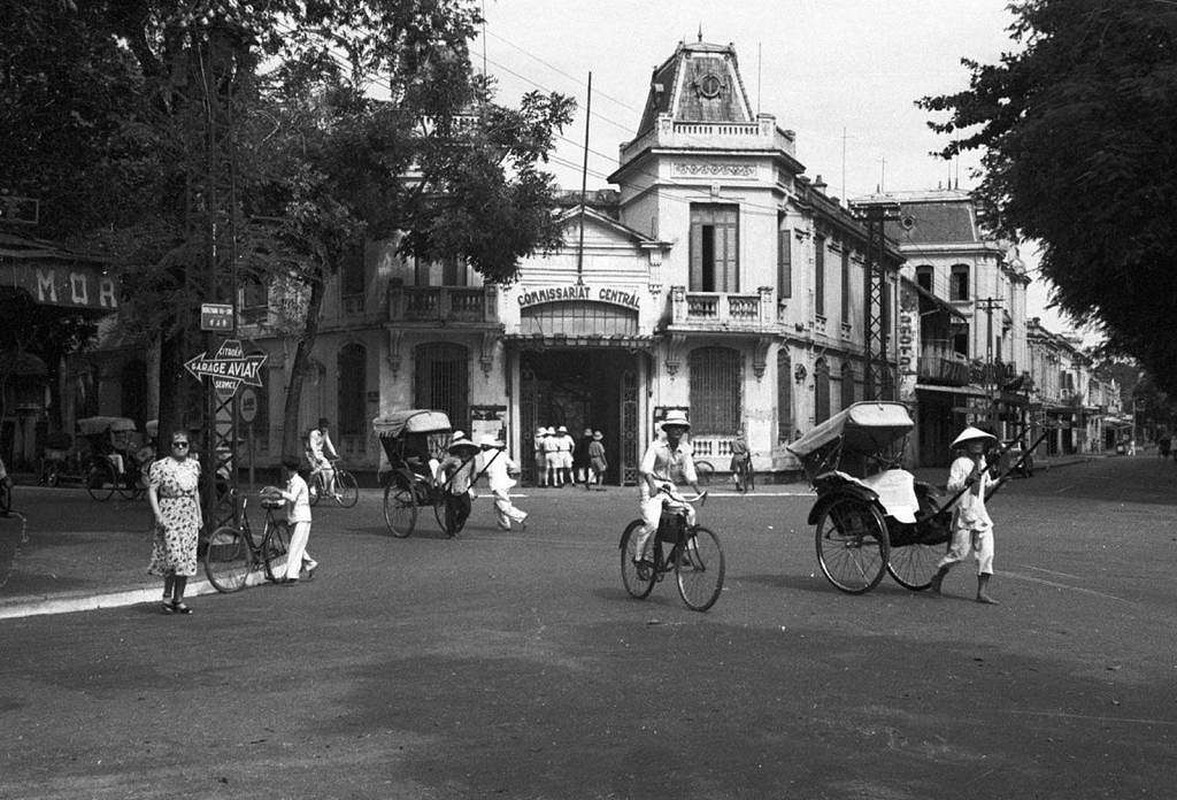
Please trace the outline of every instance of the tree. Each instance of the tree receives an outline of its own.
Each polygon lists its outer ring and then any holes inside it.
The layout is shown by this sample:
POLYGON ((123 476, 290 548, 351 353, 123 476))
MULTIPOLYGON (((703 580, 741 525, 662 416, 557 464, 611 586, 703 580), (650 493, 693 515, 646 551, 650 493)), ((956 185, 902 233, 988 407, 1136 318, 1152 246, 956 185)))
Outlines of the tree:
POLYGON ((948 117, 928 124, 936 131, 956 137, 941 153, 946 159, 966 150, 983 149, 978 200, 991 225, 1005 235, 1038 240, 1042 246, 1041 272, 1055 284, 1054 302, 1075 321, 1100 323, 1113 350, 1136 357, 1169 393, 1177 393, 1177 274, 1171 265, 1177 247, 1177 115, 1177 5, 1146 0, 1021 0, 1010 5, 1016 19, 1009 32, 1022 49, 1002 56, 998 65, 963 60, 971 73, 970 88, 959 93, 923 98, 918 105, 948 117))

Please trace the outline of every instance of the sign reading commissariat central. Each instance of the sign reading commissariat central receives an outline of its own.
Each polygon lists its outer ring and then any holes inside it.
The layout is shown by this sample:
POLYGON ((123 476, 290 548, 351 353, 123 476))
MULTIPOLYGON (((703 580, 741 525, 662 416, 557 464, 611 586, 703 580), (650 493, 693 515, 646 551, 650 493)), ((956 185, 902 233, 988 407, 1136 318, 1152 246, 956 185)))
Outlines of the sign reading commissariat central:
POLYGON ((636 310, 639 310, 639 296, 637 292, 608 286, 596 287, 589 285, 567 285, 523 290, 518 297, 518 305, 522 308, 545 303, 568 301, 592 301, 613 304, 636 310))
POLYGON ((220 346, 216 354, 210 359, 205 352, 186 362, 185 366, 193 376, 199 379, 205 376, 211 377, 218 395, 224 398, 231 398, 241 385, 260 387, 263 385, 260 370, 267 358, 267 353, 246 355, 239 340, 227 339, 220 346))

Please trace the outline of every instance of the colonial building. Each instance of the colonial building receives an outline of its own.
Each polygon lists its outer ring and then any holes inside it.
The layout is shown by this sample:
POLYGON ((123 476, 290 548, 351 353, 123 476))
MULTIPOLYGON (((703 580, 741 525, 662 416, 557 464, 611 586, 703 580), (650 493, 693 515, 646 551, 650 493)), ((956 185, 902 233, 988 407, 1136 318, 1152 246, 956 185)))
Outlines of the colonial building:
POLYGON ((1047 431, 1044 446, 1046 455, 1055 455, 1098 452, 1115 448, 1118 434, 1128 425, 1121 414, 1118 384, 1113 380, 1102 380, 1093 373, 1091 359, 1081 352, 1079 338, 1052 333, 1042 326, 1038 318, 1032 318, 1028 328, 1028 345, 1032 382, 1030 405, 1035 432, 1047 431))
MULTIPOLYGON (((353 468, 375 468, 380 455, 369 433, 370 418, 402 407, 445 409, 455 426, 470 431, 504 429, 513 450, 527 465, 537 427, 565 425, 576 435, 585 428, 603 431, 613 483, 633 483, 645 444, 657 435, 657 421, 671 408, 689 411, 695 452, 726 470, 731 439, 746 432, 758 471, 782 470, 797 466, 783 446, 797 435, 868 392, 864 385, 868 362, 887 388, 895 379, 894 327, 900 254, 891 246, 872 257, 883 303, 871 311, 881 332, 876 350, 866 351, 867 231, 862 222, 825 193, 825 183, 808 181, 796 156, 796 136, 768 114, 756 113, 747 95, 732 45, 681 44, 654 73, 636 138, 620 146, 618 168, 610 178, 619 189, 600 191, 562 213, 566 245, 559 253, 525 260, 514 284, 489 286, 463 264, 414 264, 393 256, 395 242, 369 246, 328 290, 316 351, 316 373, 303 400, 307 422, 323 414, 336 420, 344 454, 353 468)), ((257 453, 273 460, 290 348, 281 336, 283 313, 274 289, 243 307, 251 327, 241 331, 270 353, 267 387, 254 427, 262 434, 257 453)))
POLYGON ((868 208, 885 204, 895 209, 885 229, 906 259, 901 273, 914 284, 900 320, 902 337, 918 329, 919 352, 915 378, 903 399, 914 405, 918 441, 913 453, 924 466, 948 464, 950 442, 966 424, 988 424, 1004 437, 1012 436, 1027 423, 1028 402, 1025 389, 1030 368, 1026 342, 1026 289, 1030 280, 1014 246, 986 233, 978 218, 975 205, 968 192, 955 190, 877 194, 855 200, 856 207, 868 208))

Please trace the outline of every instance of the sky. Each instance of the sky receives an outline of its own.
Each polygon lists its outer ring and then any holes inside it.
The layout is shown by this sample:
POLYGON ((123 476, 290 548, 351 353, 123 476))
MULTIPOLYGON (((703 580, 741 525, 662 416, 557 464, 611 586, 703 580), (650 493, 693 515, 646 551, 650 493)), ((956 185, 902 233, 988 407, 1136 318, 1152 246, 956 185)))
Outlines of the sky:
MULTIPOLYGON (((1009 36, 1008 0, 909 0, 899 3, 876 0, 746 0, 720 3, 700 0, 482 0, 487 24, 473 51, 473 59, 498 81, 500 102, 511 103, 527 91, 557 91, 578 99, 577 117, 563 132, 550 167, 563 189, 580 189, 584 154, 587 77, 592 73, 591 117, 588 128, 587 189, 608 187, 606 177, 617 168, 618 145, 635 137, 653 69, 672 55, 679 41, 702 41, 735 46, 746 91, 754 108, 775 116, 778 127, 796 131, 797 155, 810 178, 823 177, 831 195, 849 199, 874 192, 935 189, 953 182, 963 189, 975 188, 979 156, 974 152, 951 162, 931 156, 949 141, 928 128, 929 113, 915 106, 917 98, 966 90, 970 76, 960 58, 993 64, 1018 45, 1009 36)), ((1036 274, 1036 248, 1027 244, 1021 253, 1035 278, 1028 294, 1028 314, 1061 333, 1072 326, 1047 307, 1049 289, 1036 274)))

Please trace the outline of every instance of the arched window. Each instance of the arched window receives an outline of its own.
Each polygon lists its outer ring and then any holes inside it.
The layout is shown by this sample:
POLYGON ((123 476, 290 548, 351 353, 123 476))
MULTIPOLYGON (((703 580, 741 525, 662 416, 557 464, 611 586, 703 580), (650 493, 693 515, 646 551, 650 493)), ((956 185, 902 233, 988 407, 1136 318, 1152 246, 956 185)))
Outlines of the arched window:
POLYGON ((787 442, 791 440, 794 423, 792 404, 792 384, 793 380, 791 360, 787 346, 782 344, 777 352, 777 404, 778 442, 787 442))
POLYGON ((366 431, 366 396, 367 392, 366 349, 362 344, 354 343, 343 346, 337 357, 337 390, 338 430, 340 435, 364 435, 366 431))
POLYGON ((916 267, 915 274, 917 285, 929 292, 934 293, 934 267, 931 265, 921 265, 916 267))
POLYGON ((692 422, 692 434, 736 435, 741 428, 742 405, 741 356, 736 350, 724 347, 701 347, 691 351, 689 363, 690 373, 690 403, 692 422))
POLYGON ((815 424, 820 424, 830 417, 830 370, 827 361, 823 358, 819 358, 815 364, 814 371, 814 389, 815 407, 814 416, 815 424))
POLYGON ((965 264, 957 264, 952 266, 951 270, 950 285, 950 299, 956 301, 970 300, 970 273, 969 266, 965 264))
POLYGON ((855 402, 855 375, 853 367, 849 364, 844 364, 841 371, 841 405, 843 409, 848 407, 855 402))
POLYGON ((414 401, 417 408, 441 410, 449 416, 452 426, 456 429, 469 430, 469 352, 467 348, 455 343, 439 342, 422 345, 416 348, 414 359, 414 401))

